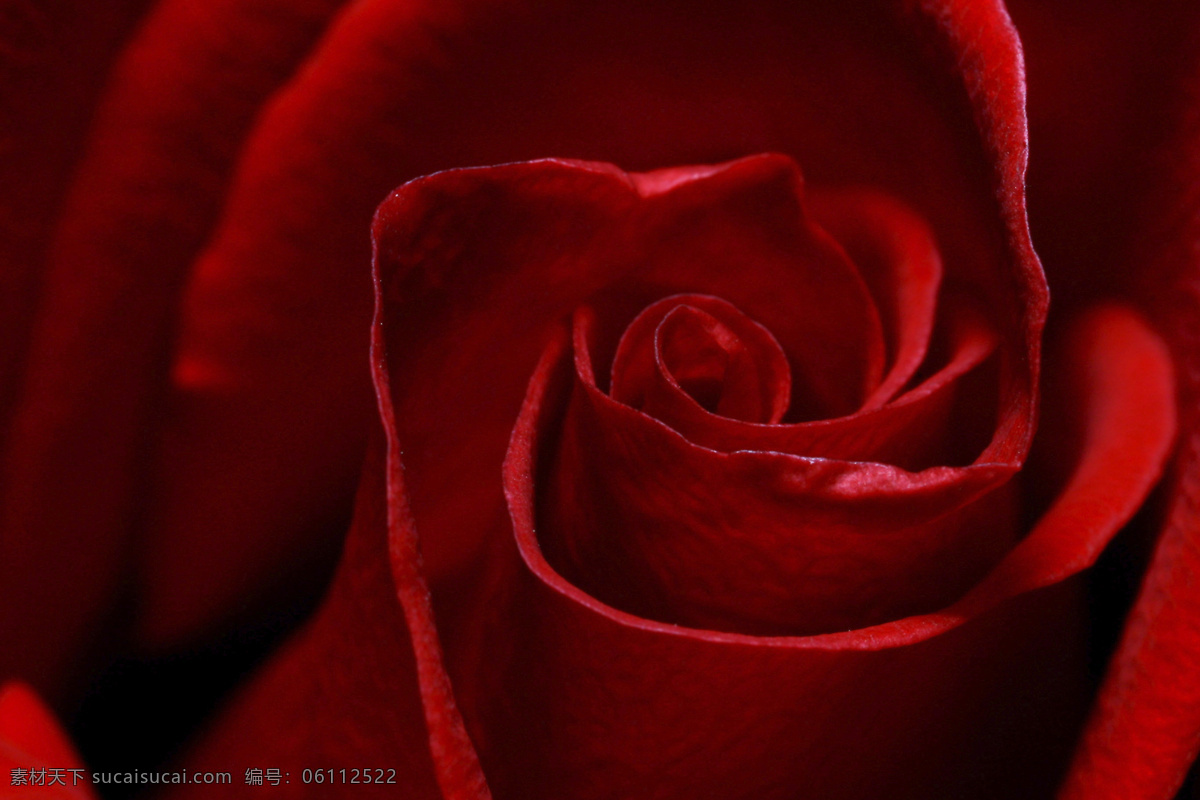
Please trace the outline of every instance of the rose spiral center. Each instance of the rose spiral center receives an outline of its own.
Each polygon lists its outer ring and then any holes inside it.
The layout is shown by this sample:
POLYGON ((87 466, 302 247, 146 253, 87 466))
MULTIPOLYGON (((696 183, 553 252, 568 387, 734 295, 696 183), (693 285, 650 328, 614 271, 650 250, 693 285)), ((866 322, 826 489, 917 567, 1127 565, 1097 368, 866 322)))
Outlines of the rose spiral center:
MULTIPOLYGON (((779 309, 758 294, 731 301, 706 293, 673 294, 644 306, 608 351, 608 328, 587 305, 575 314, 568 381, 566 405, 551 437, 539 495, 541 540, 548 558, 571 582, 613 606, 646 618, 713 630, 796 635, 864 627, 945 606, 976 582, 1013 543, 1016 528, 1013 496, 1003 487, 1012 469, 985 463, 952 467, 957 445, 974 420, 986 422, 997 338, 993 326, 969 298, 952 293, 936 324, 933 317, 939 277, 938 256, 918 218, 891 204, 864 201, 857 216, 834 220, 847 245, 842 264, 869 277, 837 286, 852 294, 864 285, 874 287, 868 302, 886 308, 892 365, 868 369, 864 400, 847 412, 812 419, 806 411, 829 373, 819 368, 826 353, 838 351, 839 340, 812 331, 814 320, 837 325, 839 316, 821 313, 823 302, 836 307, 839 294, 799 295, 786 312, 769 315, 770 330, 746 312, 779 309), (608 392, 595 379, 594 354, 613 352, 608 392), (887 290, 918 275, 902 298, 887 290)), ((873 363, 881 348, 868 337, 859 353, 860 363, 873 363)))
POLYGON ((787 358, 780 344, 769 331, 723 299, 703 295, 682 295, 663 299, 645 309, 626 330, 618 346, 612 369, 612 396, 616 400, 669 423, 679 415, 672 412, 682 404, 696 404, 708 412, 744 422, 774 424, 782 419, 790 404, 791 376, 787 358))

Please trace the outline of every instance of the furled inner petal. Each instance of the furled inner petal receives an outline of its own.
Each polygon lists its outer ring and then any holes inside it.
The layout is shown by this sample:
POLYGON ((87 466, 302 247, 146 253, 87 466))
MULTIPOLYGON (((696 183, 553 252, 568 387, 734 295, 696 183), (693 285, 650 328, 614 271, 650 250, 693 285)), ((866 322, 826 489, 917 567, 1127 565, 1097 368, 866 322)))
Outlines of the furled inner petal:
POLYGON ((808 208, 818 223, 836 239, 854 262, 876 301, 888 340, 889 371, 864 403, 863 410, 878 408, 894 398, 914 375, 925 357, 935 325, 942 266, 938 245, 926 221, 918 214, 892 197, 874 190, 844 189, 811 193, 808 208))
POLYGON ((644 410, 653 416, 663 394, 723 417, 754 423, 775 423, 782 419, 789 405, 791 389, 790 370, 785 353, 770 332, 721 299, 702 295, 682 295, 655 302, 640 314, 623 335, 613 364, 611 390, 614 399, 644 410))
POLYGON ((803 635, 862 627, 944 607, 977 582, 1016 541, 1015 505, 1005 483, 1013 468, 989 463, 962 468, 938 467, 914 473, 886 464, 836 460, 765 451, 718 452, 689 442, 666 424, 605 394, 596 386, 590 348, 594 316, 585 309, 576 315, 573 334, 574 380, 553 440, 539 495, 540 539, 550 561, 568 580, 604 602, 644 618, 707 629, 769 635, 803 635))
MULTIPOLYGON (((666 170, 640 177, 635 183, 644 190, 671 187, 660 204, 653 195, 635 224, 620 222, 586 258, 597 266, 627 271, 619 292, 579 298, 597 309, 596 360, 607 367, 614 362, 618 343, 629 321, 649 305, 676 293, 717 296, 738 308, 755 310, 755 321, 770 331, 786 354, 793 387, 788 414, 793 420, 816 419, 853 413, 878 388, 884 372, 887 348, 878 308, 865 281, 838 242, 807 217, 799 175, 776 171, 769 155, 737 172, 720 171, 699 179, 694 168, 666 170)), ((717 314, 717 318, 741 335, 740 327, 717 314)), ((578 286, 577 272, 570 279, 578 286)))
MULTIPOLYGON (((963 432, 969 421, 987 417, 976 395, 962 391, 964 382, 986 380, 999 337, 987 318, 965 298, 957 298, 944 309, 926 377, 884 405, 837 418, 785 424, 776 419, 762 423, 712 412, 666 378, 649 382, 645 393, 633 393, 625 388, 630 379, 614 380, 612 396, 670 426, 694 444, 724 452, 739 450, 768 450, 803 456, 886 463, 915 471, 934 466, 971 463, 979 453, 978 445, 973 451, 963 432)), ((622 371, 629 361, 620 350, 614 373, 622 371)), ((628 337, 643 324, 641 315, 630 327, 628 337)), ((759 351, 759 363, 769 350, 759 351)))

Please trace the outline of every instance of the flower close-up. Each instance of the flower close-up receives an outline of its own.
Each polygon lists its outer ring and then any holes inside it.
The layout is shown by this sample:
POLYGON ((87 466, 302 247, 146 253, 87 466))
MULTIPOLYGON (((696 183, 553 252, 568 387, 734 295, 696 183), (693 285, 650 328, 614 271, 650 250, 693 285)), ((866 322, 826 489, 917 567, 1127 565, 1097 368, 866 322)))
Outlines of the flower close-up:
POLYGON ((614 3, 383 0, 15 0, 0 7, 0 602, 0 796, 85 798, 398 797, 426 800, 796 800, 800 798, 1186 799, 1200 740, 1200 418, 1200 226, 1200 12, 1179 1, 1153 8, 1056 0, 614 3))

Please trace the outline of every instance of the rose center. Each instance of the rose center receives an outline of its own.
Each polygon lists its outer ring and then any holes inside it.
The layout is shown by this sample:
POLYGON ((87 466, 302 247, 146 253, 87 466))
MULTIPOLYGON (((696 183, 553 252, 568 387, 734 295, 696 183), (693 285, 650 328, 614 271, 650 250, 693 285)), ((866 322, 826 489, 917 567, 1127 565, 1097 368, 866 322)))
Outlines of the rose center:
POLYGON ((790 402, 791 374, 786 355, 778 342, 768 330, 725 301, 706 295, 681 295, 664 299, 646 308, 625 331, 613 362, 612 395, 616 400, 668 421, 679 402, 693 403, 713 414, 752 423, 777 423, 784 417, 790 402))

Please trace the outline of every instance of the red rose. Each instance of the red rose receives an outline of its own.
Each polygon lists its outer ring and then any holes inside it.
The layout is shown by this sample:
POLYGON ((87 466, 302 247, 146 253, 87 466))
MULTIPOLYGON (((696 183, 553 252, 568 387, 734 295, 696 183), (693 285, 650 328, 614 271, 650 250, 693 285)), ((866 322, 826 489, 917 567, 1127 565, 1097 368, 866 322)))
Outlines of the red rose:
MULTIPOLYGON (((1049 796, 1065 773, 1089 697, 1077 575, 1141 505, 1173 440, 1172 382, 1166 353, 1137 313, 1071 286, 1041 370, 1045 286, 1025 222, 1024 78, 1016 33, 999 4, 931 3, 907 6, 539 8, 241 0, 204 4, 165 0, 143 15, 139 3, 21 15, 35 35, 13 38, 30 67, 8 80, 22 201, 3 207, 12 310, 0 372, 5 429, 2 503, 5 669, 62 698, 97 665, 94 644, 120 651, 121 596, 136 596, 133 641, 160 653, 296 604, 338 547, 367 438, 372 439, 341 564, 320 610, 201 738, 188 768, 241 772, 272 765, 289 771, 292 794, 359 793, 352 770, 417 797, 1049 796), (366 364, 369 214, 391 187, 439 169, 546 157, 586 158, 437 173, 404 185, 376 215, 376 315, 372 367, 384 431, 376 431, 366 364), (89 125, 90 81, 137 19, 89 125), (71 63, 52 56, 78 40, 89 43, 71 63), (44 104, 65 86, 75 101, 44 104)), ((1170 793, 1194 754, 1192 715, 1161 710, 1190 684, 1124 679, 1129 670, 1171 676, 1170 654, 1190 651, 1189 610, 1155 598, 1186 596, 1188 513, 1177 510, 1139 610, 1066 785, 1080 796, 1116 796, 1128 775, 1170 793), (1165 630, 1167 647, 1146 657, 1145 639, 1165 630), (1153 746, 1121 746, 1144 731, 1153 746)), ((1190 276, 1181 247, 1147 259, 1161 289, 1190 276)), ((1183 217, 1188 206, 1168 191, 1159 203, 1183 217)), ((1195 354, 1180 322, 1179 352, 1195 354)))

